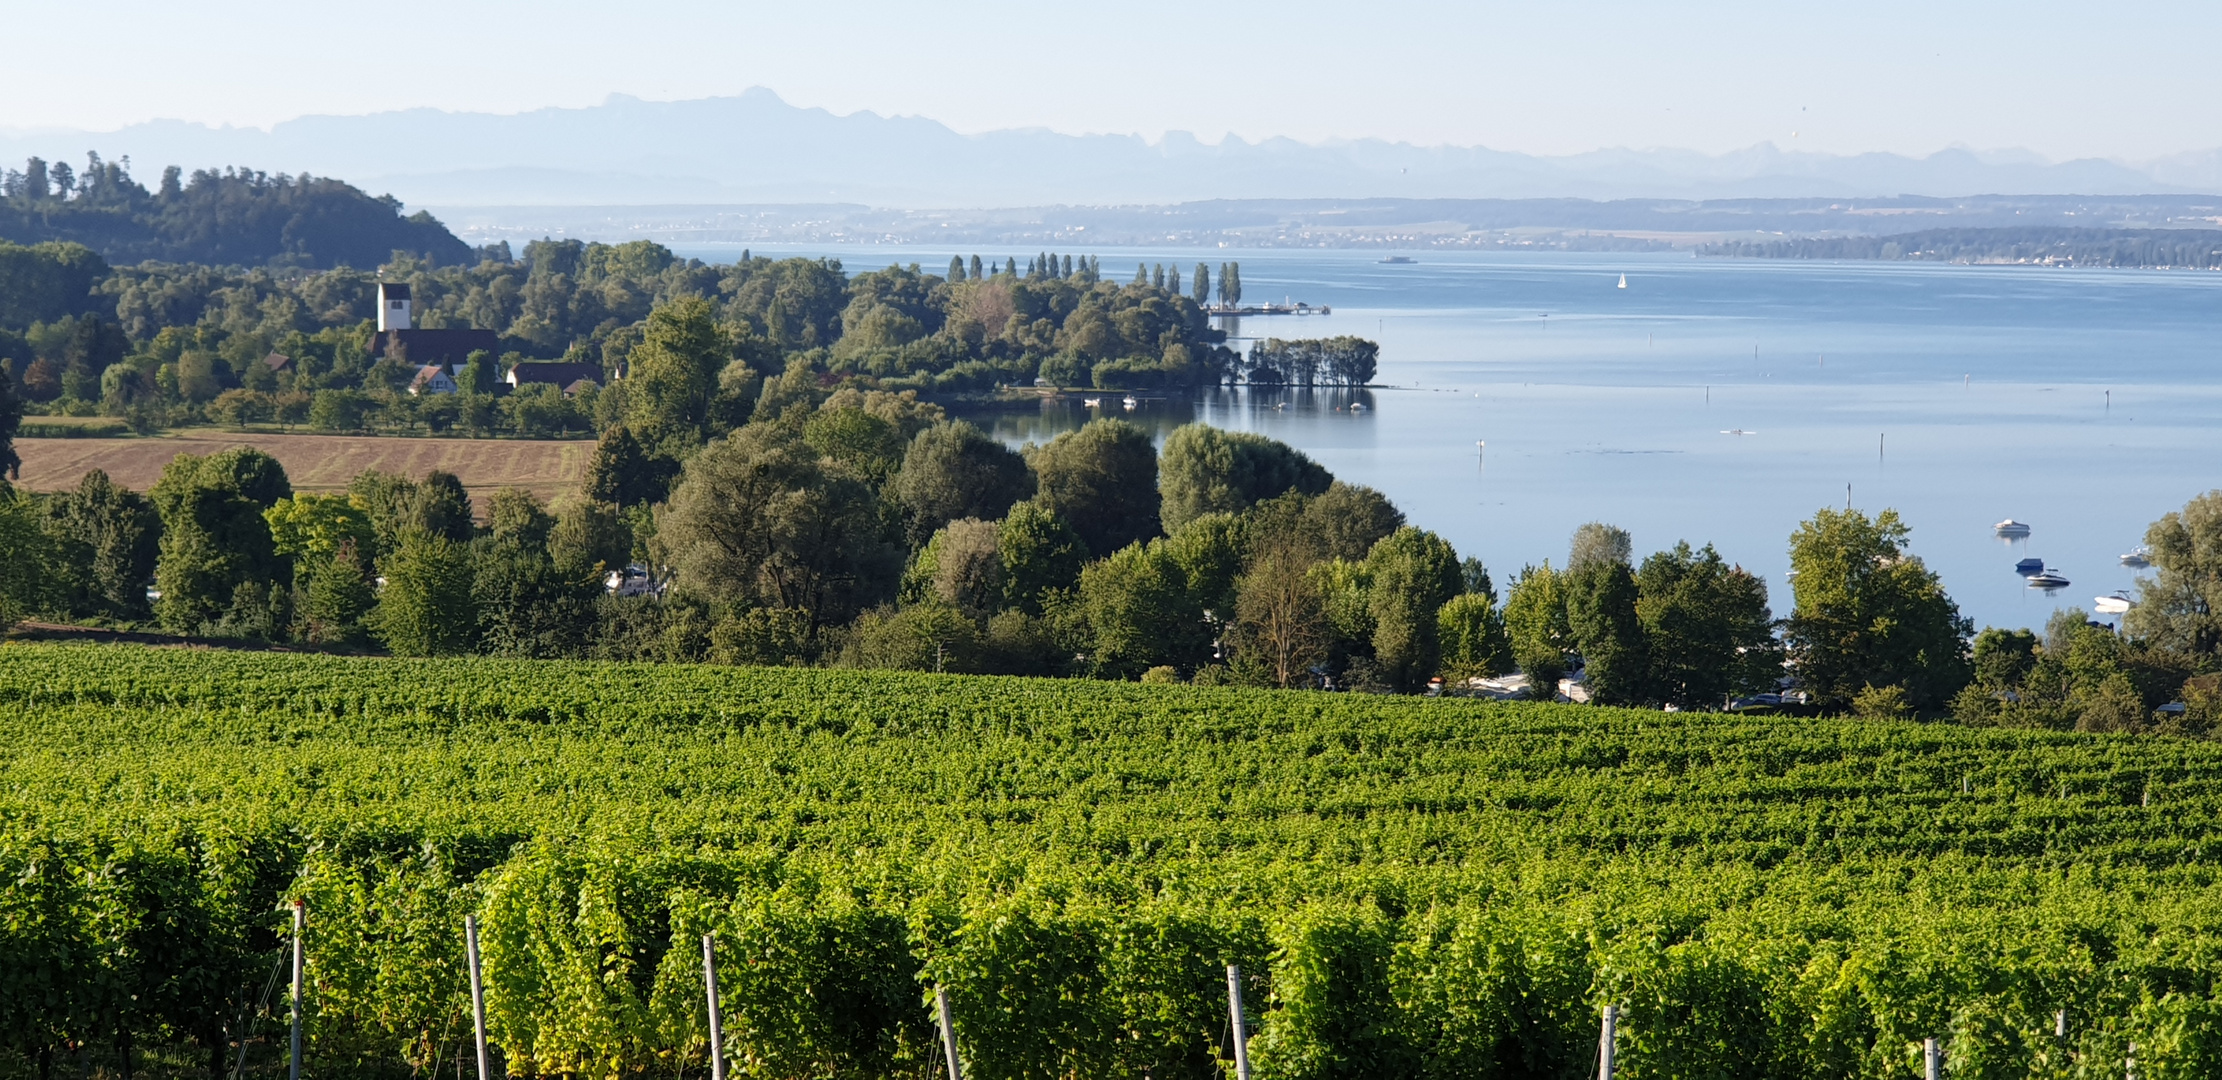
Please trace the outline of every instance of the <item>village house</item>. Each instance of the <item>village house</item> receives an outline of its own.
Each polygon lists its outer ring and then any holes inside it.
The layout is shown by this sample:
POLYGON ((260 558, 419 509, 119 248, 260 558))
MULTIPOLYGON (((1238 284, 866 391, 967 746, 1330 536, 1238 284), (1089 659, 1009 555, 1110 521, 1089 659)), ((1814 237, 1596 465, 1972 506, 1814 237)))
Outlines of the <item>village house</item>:
POLYGON ((566 396, 573 396, 585 386, 599 386, 603 373, 600 365, 595 363, 548 361, 520 361, 512 367, 505 377, 505 382, 513 389, 534 384, 549 384, 559 387, 566 396))

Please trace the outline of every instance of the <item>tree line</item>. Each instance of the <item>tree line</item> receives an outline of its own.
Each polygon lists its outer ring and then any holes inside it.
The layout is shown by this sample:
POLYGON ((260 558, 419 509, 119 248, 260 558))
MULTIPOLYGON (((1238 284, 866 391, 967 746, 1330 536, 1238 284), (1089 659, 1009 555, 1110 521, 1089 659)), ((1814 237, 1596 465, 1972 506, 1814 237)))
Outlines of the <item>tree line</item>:
POLYGON ((1738 240, 1702 245, 1698 253, 1709 256, 1782 259, 1895 260, 2034 264, 2094 267, 2222 268, 2222 231, 2191 229, 2086 229, 2039 227, 1938 229, 1882 236, 1805 237, 1776 240, 1738 240))
MULTIPOLYGON (((726 266, 679 258, 658 244, 537 241, 513 259, 503 243, 460 265, 399 253, 379 270, 250 268, 150 262, 113 267, 81 244, 0 245, 0 371, 35 412, 113 416, 142 431, 188 424, 274 424, 320 430, 555 436, 600 433, 626 410, 599 388, 568 398, 553 386, 530 387, 514 405, 502 374, 524 359, 555 359, 583 365, 614 391, 657 308, 701 302, 731 357, 761 374, 798 365, 866 389, 967 396, 1036 383, 1109 389, 1182 389, 1245 380, 1261 384, 1354 383, 1371 378, 1375 348, 1355 338, 1265 344, 1246 357, 1228 346, 1204 311, 1207 270, 1198 264, 1193 294, 1182 294, 1179 270, 1140 271, 1126 286, 1103 280, 1098 259, 1042 254, 1020 266, 953 259, 946 278, 906 265, 850 275, 837 260, 742 258, 726 266), (468 373, 461 397, 410 394, 415 366, 371 352, 376 286, 382 280, 409 284, 417 327, 494 329, 501 344, 468 373)), ((1218 280, 1239 293, 1239 277, 1230 263, 1218 280)))

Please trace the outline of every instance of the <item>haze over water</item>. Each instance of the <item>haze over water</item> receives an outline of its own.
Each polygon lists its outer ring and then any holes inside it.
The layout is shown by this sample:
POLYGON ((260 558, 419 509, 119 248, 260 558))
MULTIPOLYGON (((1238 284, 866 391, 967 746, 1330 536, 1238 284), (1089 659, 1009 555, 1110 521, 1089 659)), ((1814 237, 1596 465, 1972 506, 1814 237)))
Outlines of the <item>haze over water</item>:
MULTIPOLYGON (((1569 535, 1582 522, 1600 519, 1630 530, 1639 556, 1686 539, 1766 576, 1776 615, 1789 612, 1787 536, 1824 505, 1897 509, 1912 528, 1911 544, 1977 625, 2038 626, 2058 606, 2089 610, 2093 597, 2133 586, 2117 557, 2138 544, 2148 523, 2222 479, 2222 277, 2201 273, 1695 259, 1685 254, 1421 253, 1415 265, 1381 265, 1378 252, 1253 250, 1119 251, 1102 255, 1105 277, 1124 281, 1133 262, 1242 262, 1246 301, 1293 299, 1332 306, 1333 315, 1241 320, 1242 336, 1360 335, 1381 341, 1380 388, 1355 392, 1216 391, 1122 409, 1114 392, 1097 413, 1126 416, 1162 434, 1191 419, 1267 434, 1301 448, 1343 479, 1381 488, 1417 523, 1488 563, 1500 587, 1525 563, 1563 564, 1569 535), (2074 581, 2054 596, 2027 588, 2012 564, 2036 556, 2074 581), (2008 517, 2032 524, 2029 540, 2008 546, 1990 528, 2008 517)), ((1045 440, 1091 415, 1074 400, 974 417, 1011 443, 1045 440)), ((862 271, 900 260, 938 269, 951 251, 851 247, 816 249, 862 271)), ((724 246, 682 248, 682 253, 726 262, 724 246)))

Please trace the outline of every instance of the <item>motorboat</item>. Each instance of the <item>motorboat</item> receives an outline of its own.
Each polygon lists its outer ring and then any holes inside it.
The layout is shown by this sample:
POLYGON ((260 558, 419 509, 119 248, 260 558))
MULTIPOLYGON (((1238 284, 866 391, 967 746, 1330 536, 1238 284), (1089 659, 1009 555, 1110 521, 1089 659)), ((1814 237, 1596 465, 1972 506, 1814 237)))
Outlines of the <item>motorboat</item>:
POLYGON ((1407 256, 1401 255, 1392 255, 1378 261, 1382 264, 1387 265, 1410 265, 1415 264, 1417 260, 1407 256))
POLYGON ((2025 558, 2018 561, 2015 565, 2015 571, 2024 576, 2029 576, 2042 573, 2045 568, 2043 560, 2038 558, 2025 558))
POLYGON ((2028 524, 2019 522, 2009 518, 1998 523, 1994 526, 1994 530, 1998 535, 2008 537, 2025 537, 2030 534, 2031 528, 2028 524))
POLYGON ((2134 569, 2142 569, 2150 566, 2149 550, 2146 546, 2140 545, 2131 551, 2120 556, 2120 561, 2123 566, 2134 569))
POLYGON ((1367 411, 1368 407, 1362 403, 1355 402, 1350 405, 1349 410, 1354 413, 1367 411))
POLYGON ((1127 395, 1122 399, 1122 404, 1125 409, 1130 411, 1138 408, 1140 401, 1132 395, 1127 395))
POLYGON ((1099 397, 1089 397, 1083 399, 1083 406, 1089 408, 1100 408, 1103 400, 1099 397))
POLYGON ((2094 601, 2094 611, 2099 614, 2108 615, 2119 615, 2127 612, 2136 603, 2121 590, 2112 595, 2096 597, 2094 601))
POLYGON ((2048 568, 2036 574, 2028 576, 2028 587, 2049 590, 2063 588, 2073 583, 2070 580, 2055 570, 2048 568))

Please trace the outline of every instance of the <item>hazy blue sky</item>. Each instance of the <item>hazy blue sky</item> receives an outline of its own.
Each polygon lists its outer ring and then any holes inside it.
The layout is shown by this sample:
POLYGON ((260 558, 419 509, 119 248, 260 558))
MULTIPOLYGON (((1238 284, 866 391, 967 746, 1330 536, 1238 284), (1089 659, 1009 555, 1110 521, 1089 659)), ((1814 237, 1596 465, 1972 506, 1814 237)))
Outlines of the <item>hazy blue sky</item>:
POLYGON ((1903 2, 1531 3, 1314 2, 920 3, 716 3, 705 0, 311 3, 110 0, 96 5, 0 0, 11 62, 0 127, 111 127, 156 116, 259 126, 304 113, 357 113, 412 106, 505 112, 597 102, 612 91, 662 99, 728 94, 763 84, 795 104, 933 117, 964 131, 1033 126, 1062 131, 1282 135, 1308 140, 1365 136, 1556 154, 1615 146, 1727 150, 1765 141, 1806 150, 1929 152, 1951 145, 2028 148, 2052 157, 2145 157, 2222 144, 2222 107, 2212 56, 2222 36, 2222 3, 1903 2))

